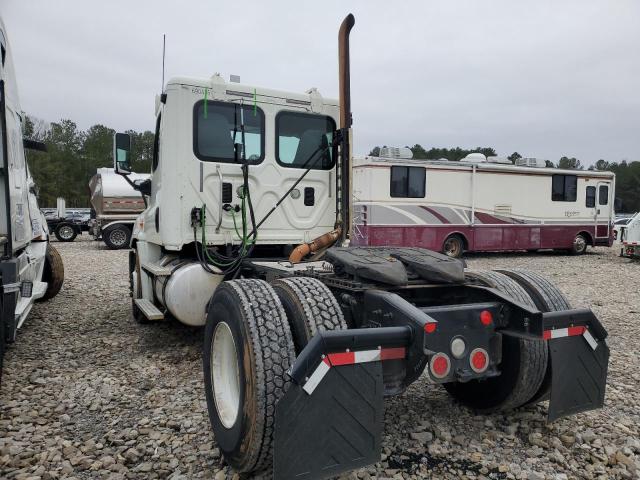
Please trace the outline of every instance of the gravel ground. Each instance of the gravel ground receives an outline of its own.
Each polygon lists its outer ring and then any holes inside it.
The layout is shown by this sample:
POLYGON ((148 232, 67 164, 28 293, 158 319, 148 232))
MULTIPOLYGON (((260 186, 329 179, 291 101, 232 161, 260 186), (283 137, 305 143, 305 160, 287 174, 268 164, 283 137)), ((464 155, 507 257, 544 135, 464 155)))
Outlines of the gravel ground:
MULTIPOLYGON (((92 478, 234 478, 224 466, 209 427, 203 393, 201 366, 201 329, 190 329, 173 322, 139 326, 131 320, 128 292, 127 251, 108 251, 102 243, 90 241, 85 237, 69 244, 56 243, 65 261, 66 279, 62 292, 53 300, 37 305, 7 354, 0 398, 0 477, 17 479, 92 478)), ((546 404, 503 415, 478 416, 453 403, 443 390, 417 381, 405 394, 387 401, 382 462, 340 478, 491 478, 495 479, 640 478, 640 364, 637 339, 640 335, 640 266, 618 257, 616 249, 599 249, 582 257, 542 254, 472 255, 467 261, 474 270, 521 266, 546 275, 564 291, 574 306, 591 307, 608 328, 611 357, 605 409, 545 424, 546 404)))

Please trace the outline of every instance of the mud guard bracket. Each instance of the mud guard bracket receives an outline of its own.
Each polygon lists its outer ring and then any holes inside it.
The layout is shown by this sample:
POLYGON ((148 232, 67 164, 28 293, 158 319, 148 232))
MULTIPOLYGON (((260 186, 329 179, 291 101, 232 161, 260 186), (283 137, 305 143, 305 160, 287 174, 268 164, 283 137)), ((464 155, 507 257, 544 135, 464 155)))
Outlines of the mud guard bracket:
POLYGON ((346 471, 372 464, 380 460, 381 438, 383 426, 383 396, 384 390, 381 361, 338 366, 330 369, 310 395, 298 383, 293 382, 284 397, 277 404, 273 471, 275 480, 303 479, 307 480, 328 478, 346 471))
POLYGON ((609 355, 609 349, 605 341, 607 335, 606 331, 590 309, 545 313, 545 336, 549 341, 551 368, 552 375, 550 400, 547 420, 552 421, 568 415, 603 407, 604 403, 609 355), (552 330, 546 329, 553 326, 552 330))

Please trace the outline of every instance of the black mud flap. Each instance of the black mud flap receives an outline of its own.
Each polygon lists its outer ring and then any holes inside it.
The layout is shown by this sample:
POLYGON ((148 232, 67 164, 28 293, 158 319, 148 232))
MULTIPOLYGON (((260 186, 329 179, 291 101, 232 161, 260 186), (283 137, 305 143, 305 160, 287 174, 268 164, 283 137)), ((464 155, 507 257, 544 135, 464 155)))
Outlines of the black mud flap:
POLYGON ((302 479, 307 480, 328 478, 346 471, 372 464, 380 460, 381 436, 383 425, 383 396, 384 390, 381 361, 332 367, 310 395, 298 384, 293 382, 285 396, 277 403, 274 456, 274 480, 302 479))
MULTIPOLYGON (((606 332, 591 311, 573 311, 565 313, 579 313, 571 318, 573 327, 557 330, 553 332, 570 332, 561 337, 548 339, 551 357, 551 370, 552 374, 550 402, 548 412, 548 420, 553 421, 559 418, 581 412, 603 407, 604 403, 609 355, 609 349, 605 341, 606 332), (586 333, 580 331, 586 326, 586 333)), ((558 321, 563 312, 558 312, 558 321)))

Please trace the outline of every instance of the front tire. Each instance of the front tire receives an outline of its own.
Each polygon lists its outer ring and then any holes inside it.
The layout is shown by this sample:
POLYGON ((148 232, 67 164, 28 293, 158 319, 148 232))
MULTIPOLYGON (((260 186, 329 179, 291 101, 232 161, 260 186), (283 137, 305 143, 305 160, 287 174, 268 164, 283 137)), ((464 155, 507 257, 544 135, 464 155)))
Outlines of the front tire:
POLYGON ((73 225, 67 222, 62 222, 57 225, 55 229, 54 234, 58 241, 63 242, 70 242, 74 241, 77 236, 77 232, 73 225))
POLYGON ((572 255, 580 255, 584 254, 587 250, 588 244, 586 237, 582 234, 578 234, 574 239, 570 251, 572 255))
POLYGON ((102 235, 104 243, 111 249, 120 249, 129 248, 132 232, 128 226, 120 224, 122 225, 117 225, 109 229, 102 235))
POLYGON ((47 288, 43 297, 39 300, 44 301, 55 297, 61 289, 64 281, 64 265, 61 257, 57 249, 48 243, 46 251, 42 281, 47 282, 47 288))
POLYGON ((459 235, 450 235, 443 244, 442 251, 444 254, 452 258, 460 258, 464 251, 464 242, 463 238, 459 235))
MULTIPOLYGON (((455 398, 463 404, 473 409, 486 413, 496 411, 514 409, 527 403, 538 391, 544 380, 548 362, 548 348, 546 342, 539 340, 529 340, 503 335, 502 340, 502 361, 500 365, 501 371, 500 376, 479 380, 474 380, 464 383, 452 383, 444 384, 445 389, 455 398)), ((479 281, 486 286, 496 289, 508 295, 515 300, 535 308, 535 303, 527 293, 516 281, 501 273, 489 271, 468 272, 468 276, 479 281)))
POLYGON ((242 473, 260 472, 271 465, 275 424, 275 406, 287 391, 289 384, 286 372, 295 360, 294 344, 282 304, 271 286, 262 280, 252 279, 225 281, 217 288, 210 302, 205 331, 203 362, 207 408, 217 444, 223 454, 226 461, 235 471, 242 473))

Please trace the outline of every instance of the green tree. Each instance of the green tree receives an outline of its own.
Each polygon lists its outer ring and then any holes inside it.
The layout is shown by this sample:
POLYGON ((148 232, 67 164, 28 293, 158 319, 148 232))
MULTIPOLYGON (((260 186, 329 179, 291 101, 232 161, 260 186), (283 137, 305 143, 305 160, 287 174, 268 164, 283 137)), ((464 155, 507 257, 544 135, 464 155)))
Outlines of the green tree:
POLYGON ((569 158, 569 157, 564 156, 560 158, 558 164, 558 168, 563 169, 578 169, 582 171, 583 167, 580 161, 574 157, 569 158))
POLYGON ((516 151, 517 152, 513 152, 508 158, 514 165, 518 159, 522 158, 522 156, 516 151))

